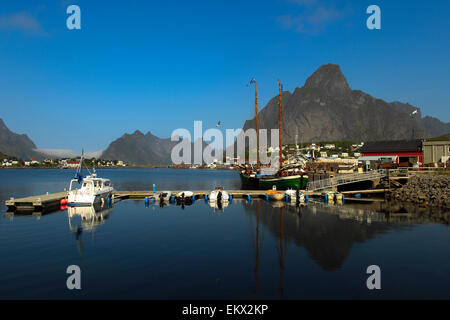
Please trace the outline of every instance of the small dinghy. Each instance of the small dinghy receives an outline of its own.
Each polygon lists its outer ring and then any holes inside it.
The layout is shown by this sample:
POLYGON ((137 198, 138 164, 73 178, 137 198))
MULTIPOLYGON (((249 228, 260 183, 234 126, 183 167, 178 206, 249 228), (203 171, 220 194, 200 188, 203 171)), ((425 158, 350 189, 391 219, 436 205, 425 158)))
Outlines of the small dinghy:
POLYGON ((176 195, 176 199, 178 203, 182 203, 181 202, 185 203, 189 203, 193 201, 193 199, 194 193, 191 191, 181 191, 176 195))
POLYGON ((296 202, 297 200, 300 202, 305 202, 305 194, 302 193, 302 192, 295 190, 290 189, 285 191, 285 195, 289 196, 290 201, 292 202, 296 202))
POLYGON ((228 202, 229 200, 229 195, 226 191, 222 190, 220 186, 219 186, 209 194, 209 201, 212 202, 228 202))
POLYGON ((276 190, 276 186, 274 185, 272 189, 273 190, 267 190, 266 193, 269 197, 269 199, 277 201, 280 201, 284 199, 285 197, 284 192, 281 192, 276 190))
POLYGON ((296 202, 297 197, 296 192, 295 190, 289 189, 285 191, 285 196, 288 196, 290 201, 292 202, 296 202))
POLYGON ((172 195, 171 191, 163 191, 159 193, 156 193, 154 196, 156 201, 164 202, 165 201, 170 201, 171 195, 172 195))
POLYGON ((322 192, 322 196, 325 200, 326 201, 330 202, 334 202, 335 198, 335 193, 330 191, 324 191, 326 192, 322 192))
POLYGON ((190 198, 194 195, 192 191, 181 191, 183 192, 179 192, 176 196, 179 198, 190 198))
POLYGON ((336 192, 335 194, 334 192, 335 201, 342 201, 343 199, 344 198, 342 193, 336 192))
POLYGON ((193 204, 194 193, 190 191, 182 191, 178 193, 177 194, 175 198, 176 202, 176 205, 181 205, 181 208, 184 209, 185 205, 189 205, 193 204))

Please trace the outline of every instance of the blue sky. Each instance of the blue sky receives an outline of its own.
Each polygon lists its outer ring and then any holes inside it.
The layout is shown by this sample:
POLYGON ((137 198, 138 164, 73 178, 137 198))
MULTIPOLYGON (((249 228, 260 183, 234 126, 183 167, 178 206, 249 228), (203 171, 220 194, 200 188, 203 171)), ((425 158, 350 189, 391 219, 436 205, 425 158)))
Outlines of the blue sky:
POLYGON ((399 100, 421 107, 423 115, 435 116, 450 122, 449 102, 450 48, 450 1, 342 1, 304 0, 114 1, 1 1, 0 12, 0 116, 11 130, 29 135, 41 149, 101 150, 125 132, 150 131, 159 137, 168 137, 175 128, 193 129, 193 120, 203 120, 204 129, 212 127, 221 119, 224 128, 241 128, 245 120, 253 116, 253 89, 245 86, 252 77, 257 78, 261 108, 277 93, 277 79, 281 80, 285 89, 291 91, 303 85, 306 78, 322 64, 335 63, 340 65, 351 87, 388 101, 399 100), (68 30, 66 26, 66 7, 75 3, 81 7, 81 30, 68 30), (381 30, 367 30, 366 25, 366 7, 376 3, 381 9, 381 30))

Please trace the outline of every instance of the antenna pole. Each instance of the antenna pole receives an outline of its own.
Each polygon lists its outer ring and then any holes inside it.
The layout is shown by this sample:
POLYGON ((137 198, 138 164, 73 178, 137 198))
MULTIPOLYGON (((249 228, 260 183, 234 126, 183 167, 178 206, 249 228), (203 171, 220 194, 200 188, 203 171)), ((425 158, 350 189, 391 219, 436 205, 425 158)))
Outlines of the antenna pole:
POLYGON ((281 101, 282 86, 279 80, 278 79, 279 91, 279 166, 280 166, 279 170, 281 170, 282 166, 282 161, 283 163, 282 156, 282 99, 281 101))
POLYGON ((258 120, 258 104, 257 87, 257 83, 255 79, 255 124, 256 130, 257 148, 257 170, 258 172, 260 168, 259 149, 259 139, 258 120))

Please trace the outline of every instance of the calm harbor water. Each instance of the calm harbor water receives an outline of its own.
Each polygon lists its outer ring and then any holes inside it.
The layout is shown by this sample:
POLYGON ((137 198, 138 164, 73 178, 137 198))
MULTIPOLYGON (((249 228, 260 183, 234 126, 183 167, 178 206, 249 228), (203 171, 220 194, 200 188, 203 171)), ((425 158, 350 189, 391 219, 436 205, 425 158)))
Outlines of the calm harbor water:
MULTIPOLYGON (((145 206, 143 201, 126 200, 95 212, 82 208, 58 211, 40 216, 9 214, 2 200, 0 223, 0 299, 224 299, 450 299, 450 280, 447 275, 450 268, 450 230, 445 219, 447 213, 431 214, 429 209, 406 207, 391 209, 384 203, 331 205, 312 203, 299 207, 256 200, 250 202, 236 199, 222 211, 212 208, 202 199, 187 207, 169 205, 161 208, 157 205, 145 206), (82 289, 69 291, 66 287, 66 267, 79 264, 82 274, 82 289), (381 267, 381 290, 368 291, 366 268, 374 264, 381 267), (390 209, 397 213, 386 214, 390 209), (93 216, 104 218, 92 220, 93 216)), ((212 189, 217 185, 235 189, 240 187, 239 176, 232 171, 154 169, 113 169, 99 171, 99 175, 111 178, 117 190, 151 190, 154 182, 158 189, 212 189)), ((0 170, 0 199, 60 191, 67 187, 73 170, 0 170)))

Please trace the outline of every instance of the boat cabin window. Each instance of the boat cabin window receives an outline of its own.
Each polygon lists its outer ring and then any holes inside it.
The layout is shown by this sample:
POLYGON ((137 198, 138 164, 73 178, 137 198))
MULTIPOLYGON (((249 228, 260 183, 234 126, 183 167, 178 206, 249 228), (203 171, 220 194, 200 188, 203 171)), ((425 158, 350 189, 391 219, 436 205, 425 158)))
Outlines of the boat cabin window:
POLYGON ((104 184, 105 187, 107 187, 111 184, 110 183, 109 181, 105 181, 104 184))

